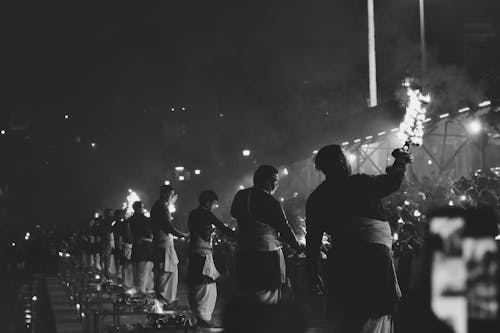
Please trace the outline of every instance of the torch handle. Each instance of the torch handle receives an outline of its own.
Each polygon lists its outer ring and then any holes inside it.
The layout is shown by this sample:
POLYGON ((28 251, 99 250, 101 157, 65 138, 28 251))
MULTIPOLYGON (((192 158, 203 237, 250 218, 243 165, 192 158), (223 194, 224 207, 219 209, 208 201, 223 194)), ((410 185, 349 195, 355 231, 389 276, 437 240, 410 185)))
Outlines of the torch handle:
POLYGON ((406 141, 403 147, 402 148, 403 151, 408 152, 410 147, 410 141, 406 141))

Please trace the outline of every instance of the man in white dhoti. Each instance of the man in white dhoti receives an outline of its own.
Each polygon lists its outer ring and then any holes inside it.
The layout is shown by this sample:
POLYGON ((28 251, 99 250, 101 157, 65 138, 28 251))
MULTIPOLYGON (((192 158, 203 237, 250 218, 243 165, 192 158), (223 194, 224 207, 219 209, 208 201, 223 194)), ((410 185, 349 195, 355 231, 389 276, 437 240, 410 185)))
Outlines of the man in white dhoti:
POLYGON ((181 238, 188 236, 175 228, 172 224, 172 216, 168 208, 174 205, 177 198, 171 185, 162 185, 160 188, 160 197, 154 204, 151 210, 151 223, 153 231, 153 239, 154 251, 153 255, 155 280, 155 287, 156 297, 168 305, 176 301, 178 278, 178 267, 177 269, 178 260, 174 245, 174 236, 181 238))
POLYGON ((204 327, 211 327, 211 321, 217 298, 217 294, 216 279, 220 276, 215 266, 213 257, 212 234, 214 227, 218 228, 224 234, 230 236, 235 236, 235 232, 216 217, 213 213, 218 205, 218 196, 213 190, 202 191, 199 197, 199 207, 190 212, 188 222, 188 226, 190 234, 188 276, 189 298, 190 306, 197 318, 197 325, 204 327))

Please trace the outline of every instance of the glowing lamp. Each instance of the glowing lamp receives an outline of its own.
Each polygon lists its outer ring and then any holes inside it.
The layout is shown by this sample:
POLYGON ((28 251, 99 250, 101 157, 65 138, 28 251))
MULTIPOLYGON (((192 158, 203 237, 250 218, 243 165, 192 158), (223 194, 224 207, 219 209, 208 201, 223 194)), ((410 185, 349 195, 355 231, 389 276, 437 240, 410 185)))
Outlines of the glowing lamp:
POLYGON ((240 190, 243 190, 244 188, 243 184, 242 186, 241 184, 239 187, 240 190))
POLYGON ((413 217, 420 217, 421 215, 420 211, 419 210, 415 210, 413 215, 415 216, 413 217))
POLYGON ((181 176, 178 177, 179 181, 184 181, 185 179, 185 177, 181 175, 181 176))
POLYGON ((196 175, 200 175, 201 174, 201 170, 197 169, 195 170, 194 171, 195 176, 196 175))
POLYGON ((468 123, 466 127, 469 133, 473 135, 479 134, 480 133, 482 129, 482 125, 480 121, 477 119, 475 119, 468 123))
POLYGON ((432 165, 433 161, 432 163, 432 160, 428 160, 427 164, 428 162, 428 165, 432 165))
POLYGON ((96 212, 94 215, 94 218, 99 218, 99 213, 96 212))
POLYGON ((283 175, 287 176, 289 173, 287 168, 284 168, 282 172, 283 174, 283 175))
POLYGON ((451 199, 448 204, 450 206, 454 206, 454 203, 451 199))
POLYGON ((410 205, 410 202, 407 200, 405 200, 404 203, 404 205, 410 205))
POLYGON ((67 113, 64 117, 65 119, 69 119, 69 115, 67 113))
POLYGON ((35 294, 32 298, 32 301, 35 302, 39 299, 37 297, 35 294))
POLYGON ((0 132, 3 136, 4 134, 5 136, 6 132, 3 128, 0 132))
POLYGON ((460 198, 461 201, 466 201, 467 198, 466 195, 461 195, 460 198))
POLYGON ((91 145, 92 148, 95 148, 96 147, 96 143, 94 142, 92 142, 91 145))
POLYGON ((242 155, 246 157, 250 156, 251 153, 250 150, 246 149, 242 151, 242 155))
POLYGON ((314 150, 313 153, 314 155, 318 153, 318 150, 314 150))
POLYGON ((394 241, 398 241, 399 240, 399 236, 398 233, 394 233, 393 235, 393 239, 394 241))
POLYGON ((176 168, 175 166, 175 171, 181 172, 184 171, 184 167, 182 166, 177 166, 176 168))
POLYGON ((170 181, 166 180, 165 182, 164 180, 164 185, 170 185, 170 181))
POLYGON ((11 244, 12 247, 15 247, 16 245, 15 241, 14 243, 13 241, 11 244))

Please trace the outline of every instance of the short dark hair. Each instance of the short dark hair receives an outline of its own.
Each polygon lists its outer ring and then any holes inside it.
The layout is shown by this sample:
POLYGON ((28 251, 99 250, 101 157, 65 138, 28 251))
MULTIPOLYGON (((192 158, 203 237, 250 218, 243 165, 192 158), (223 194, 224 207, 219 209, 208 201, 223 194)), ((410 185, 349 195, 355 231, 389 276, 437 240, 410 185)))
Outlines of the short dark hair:
POLYGON ((132 206, 132 207, 134 210, 134 211, 139 209, 142 208, 143 208, 143 204, 142 201, 135 201, 132 206))
POLYGON ((316 169, 321 171, 326 174, 331 173, 335 174, 339 176, 350 176, 350 169, 348 163, 344 154, 341 147, 336 144, 325 146, 319 150, 314 159, 316 169))
POLYGON ((272 179, 273 175, 278 174, 278 170, 274 167, 270 165, 262 165, 257 168, 257 169, 254 174, 253 179, 254 185, 262 185, 267 181, 272 179))
POLYGON ((206 191, 202 191, 199 196, 199 204, 202 205, 214 201, 218 201, 219 199, 217 194, 212 190, 204 190, 206 191))

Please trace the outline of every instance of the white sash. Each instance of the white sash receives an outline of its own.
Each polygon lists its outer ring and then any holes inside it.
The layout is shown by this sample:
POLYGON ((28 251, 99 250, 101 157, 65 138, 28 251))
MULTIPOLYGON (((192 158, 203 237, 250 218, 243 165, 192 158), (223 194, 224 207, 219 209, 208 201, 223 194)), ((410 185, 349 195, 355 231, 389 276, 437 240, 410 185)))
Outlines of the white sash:
POLYGON ((220 276, 220 274, 217 270, 213 259, 213 254, 209 253, 205 255, 205 261, 204 266, 202 272, 202 274, 215 280, 220 276))
POLYGON ((164 271, 167 272, 175 272, 177 269, 177 265, 179 261, 175 250, 174 243, 173 235, 172 234, 168 234, 166 238, 164 243, 165 245, 165 252, 164 271))

